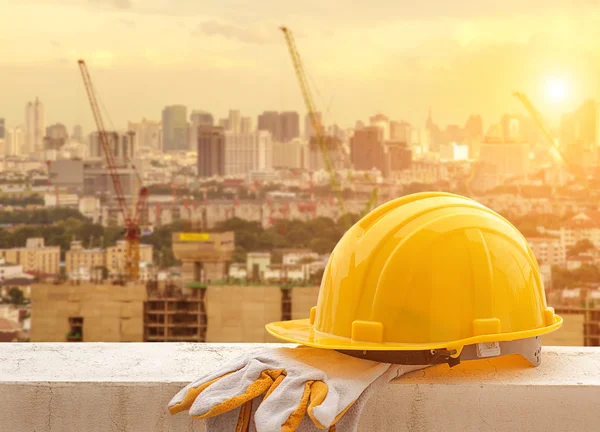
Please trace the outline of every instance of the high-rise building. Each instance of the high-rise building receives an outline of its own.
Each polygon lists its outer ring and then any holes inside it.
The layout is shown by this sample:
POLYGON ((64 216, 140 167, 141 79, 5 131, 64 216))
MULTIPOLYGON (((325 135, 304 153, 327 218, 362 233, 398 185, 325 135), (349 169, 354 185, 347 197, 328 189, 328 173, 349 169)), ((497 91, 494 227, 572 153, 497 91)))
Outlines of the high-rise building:
MULTIPOLYGON (((45 135, 43 139, 43 148, 45 151, 60 150, 66 143, 68 139, 68 132, 66 126, 60 123, 56 123, 47 127, 45 135)), ((47 156, 46 159, 50 159, 47 156)))
POLYGON ((374 126, 369 126, 355 132, 354 136, 350 139, 351 160, 353 165, 356 170, 367 171, 375 168, 383 173, 385 171, 384 150, 384 131, 380 127, 374 126))
POLYGON ((332 124, 327 127, 327 135, 332 136, 338 138, 343 141, 346 137, 346 131, 337 124, 332 124))
POLYGON ((250 133, 253 131, 252 118, 250 117, 242 117, 241 119, 240 132, 243 133, 250 133))
POLYGON ((128 122, 128 130, 134 132, 135 136, 135 141, 138 148, 151 149, 161 149, 161 144, 160 140, 161 134, 161 128, 162 126, 160 121, 154 121, 143 118, 142 121, 137 123, 133 122, 128 122))
POLYGON ((390 140, 395 141, 400 141, 404 142, 409 145, 411 145, 411 132, 412 126, 408 123, 404 121, 400 122, 394 121, 389 122, 390 132, 390 140))
POLYGON ((29 102, 26 104, 25 115, 25 153, 31 153, 42 154, 43 146, 43 139, 45 131, 45 117, 43 104, 42 104, 37 97, 34 102, 29 102))
POLYGON ((257 130, 267 131, 271 133, 272 140, 278 142, 282 142, 281 123, 279 117, 279 113, 275 111, 266 111, 258 116, 257 123, 257 130))
POLYGON ((187 114, 187 108, 182 105, 174 105, 170 106, 167 106, 162 110, 163 149, 165 152, 174 151, 184 151, 189 150, 187 114))
MULTIPOLYGON (((478 160, 480 168, 478 169, 481 179, 475 179, 482 184, 484 189, 491 188, 497 185, 502 184, 505 179, 512 177, 522 177, 528 174, 529 170, 529 158, 530 148, 529 143, 514 139, 507 142, 502 135, 504 129, 502 125, 492 125, 489 130, 481 145, 478 160)), ((513 132, 518 134, 518 130, 513 127, 513 132)))
POLYGON ((84 138, 82 125, 77 124, 73 126, 73 130, 72 137, 71 135, 72 140, 82 143, 84 138))
POLYGON ((46 127, 46 132, 45 136, 52 138, 62 138, 66 140, 68 137, 68 133, 67 129, 65 125, 60 123, 57 123, 46 127))
POLYGON ((220 119, 217 125, 225 130, 229 130, 229 121, 226 117, 225 119, 220 119))
POLYGON ((296 169, 308 169, 308 159, 309 157, 308 152, 309 148, 307 142, 298 138, 286 143, 273 142, 273 168, 296 169))
POLYGON ((272 161, 273 147, 270 133, 266 131, 257 131, 252 133, 246 134, 237 133, 233 131, 225 131, 225 175, 244 175, 250 172, 265 171, 270 171, 272 168, 272 161))
POLYGON ((193 110, 190 115, 190 122, 193 126, 197 127, 202 126, 214 126, 214 119, 212 114, 208 112, 200 110, 193 110))
POLYGON ((225 131, 220 127, 202 126, 198 128, 197 159, 197 171, 199 177, 204 177, 223 176, 225 171, 225 131))
POLYGON ((385 166, 384 175, 393 172, 402 171, 410 168, 412 161, 412 151, 405 141, 386 141, 385 144, 386 149, 385 156, 385 166))
MULTIPOLYGON (((312 124, 311 118, 309 114, 306 114, 305 118, 304 131, 304 135, 307 140, 310 140, 315 134, 312 124)), ((318 121, 321 125, 322 130, 323 128, 323 120, 322 113, 320 112, 315 112, 315 115, 318 121)))
POLYGON ((259 115, 257 129, 270 132, 274 142, 288 142, 300 136, 299 127, 299 116, 297 112, 284 112, 280 113, 275 111, 266 111, 259 115))
POLYGON ((280 125, 281 137, 281 142, 288 142, 295 138, 300 137, 299 126, 299 116, 297 112, 282 112, 279 117, 280 125))
POLYGON ((5 120, 4 118, 0 118, 0 139, 5 139, 6 132, 5 131, 5 120))
POLYGON ((197 148, 198 138, 198 128, 202 126, 206 126, 211 127, 214 125, 214 120, 212 114, 204 111, 198 110, 193 110, 190 115, 190 124, 189 133, 190 149, 193 150, 197 148))
POLYGON ((483 135, 483 123, 482 119, 480 115, 471 115, 466 122, 464 128, 466 133, 468 137, 472 139, 477 138, 481 138, 483 135))
POLYGON ((503 140, 507 142, 529 142, 533 147, 539 140, 539 129, 532 118, 522 115, 512 115, 506 114, 502 117, 500 125, 503 140))
POLYGON ((598 162, 598 147, 600 144, 600 102, 592 99, 588 99, 576 111, 568 115, 564 116, 561 122, 560 139, 560 145, 567 159, 570 164, 585 167, 598 162))
POLYGON ((5 151, 7 156, 18 156, 22 154, 25 144, 25 134, 23 126, 18 126, 13 129, 8 129, 7 135, 5 141, 5 151))
POLYGON ((336 170, 347 168, 346 164, 347 157, 343 149, 341 140, 339 138, 332 136, 323 136, 323 142, 320 144, 314 135, 309 144, 307 167, 310 171, 326 170, 328 167, 325 161, 324 151, 326 151, 327 158, 329 163, 329 168, 336 170))
POLYGON ((236 133, 239 133, 241 128, 241 120, 240 111, 238 110, 231 110, 229 111, 228 122, 228 130, 230 130, 236 133))
MULTIPOLYGON (((114 131, 109 131, 107 135, 108 142, 114 158, 116 162, 124 165, 135 157, 135 134, 133 133, 120 134, 114 131)), ((103 159, 105 158, 103 146, 98 132, 94 132, 90 134, 89 155, 90 158, 98 158, 103 159)))

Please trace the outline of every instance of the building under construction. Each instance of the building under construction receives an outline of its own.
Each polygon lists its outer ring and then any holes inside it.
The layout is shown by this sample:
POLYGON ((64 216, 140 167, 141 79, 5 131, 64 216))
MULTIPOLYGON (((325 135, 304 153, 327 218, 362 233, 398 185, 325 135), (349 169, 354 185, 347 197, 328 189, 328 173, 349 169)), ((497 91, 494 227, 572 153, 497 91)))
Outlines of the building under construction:
POLYGON ((158 285, 150 288, 148 294, 148 299, 144 307, 144 340, 157 342, 162 341, 179 341, 202 342, 207 341, 207 318, 205 298, 207 285, 210 281, 225 279, 228 271, 228 265, 232 257, 235 246, 233 231, 222 233, 173 233, 172 240, 173 255, 182 262, 182 280, 180 284, 168 284, 161 290, 158 285))

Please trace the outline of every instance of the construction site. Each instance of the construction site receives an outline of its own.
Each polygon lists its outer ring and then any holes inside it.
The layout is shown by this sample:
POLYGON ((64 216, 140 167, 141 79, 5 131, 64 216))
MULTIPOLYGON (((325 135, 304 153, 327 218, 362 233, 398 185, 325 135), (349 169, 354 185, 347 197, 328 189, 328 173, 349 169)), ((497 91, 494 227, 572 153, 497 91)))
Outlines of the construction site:
MULTIPOLYGON (((138 193, 127 203, 118 171, 123 162, 116 163, 85 62, 80 60, 79 65, 96 124, 99 138, 113 185, 116 208, 125 228, 125 273, 120 285, 105 283, 75 285, 64 283, 35 285, 32 289, 32 341, 140 341, 163 342, 171 341, 190 342, 264 342, 274 340, 265 332, 264 325, 269 322, 303 317, 317 301, 318 286, 301 287, 283 283, 276 285, 224 284, 220 282, 228 279, 229 267, 235 248, 234 232, 207 232, 207 214, 186 200, 183 205, 190 219, 199 222, 198 232, 173 233, 172 246, 174 257, 181 262, 181 276, 168 280, 149 280, 146 285, 139 283, 140 235, 148 221, 141 216, 149 214, 147 206, 148 192, 138 175, 138 193)), ((544 343, 550 345, 573 345, 600 346, 600 311, 590 301, 578 306, 554 303, 550 297, 549 304, 564 316, 564 330, 545 337, 544 343)), ((339 194, 340 188, 334 166, 329 158, 323 126, 318 118, 303 66, 291 32, 286 28, 282 28, 309 117, 332 186, 340 216, 348 213, 345 201, 339 194)), ((555 146, 555 138, 543 119, 524 94, 516 93, 550 143, 555 146)), ((373 184, 372 195, 362 214, 368 213, 377 202, 378 188, 373 184)), ((270 225, 278 214, 263 215, 270 225)), ((290 208, 283 208, 281 217, 285 217, 290 208)), ((135 169, 131 161, 123 160, 131 169, 135 169)), ((312 208, 302 209, 304 213, 314 213, 312 208)), ((468 188, 473 177, 466 182, 468 188)))

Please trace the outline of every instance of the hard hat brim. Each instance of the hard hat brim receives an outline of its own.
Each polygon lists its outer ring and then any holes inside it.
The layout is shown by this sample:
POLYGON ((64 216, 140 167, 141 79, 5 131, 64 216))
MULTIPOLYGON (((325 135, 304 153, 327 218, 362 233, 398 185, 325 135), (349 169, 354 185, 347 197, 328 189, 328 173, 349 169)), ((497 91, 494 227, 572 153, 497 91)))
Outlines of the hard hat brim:
POLYGON ((377 350, 404 351, 450 348, 456 349, 460 352, 464 346, 480 343, 510 341, 540 336, 557 330, 563 325, 563 319, 558 315, 554 315, 552 324, 535 329, 517 332, 481 335, 454 341, 442 341, 434 343, 417 344, 383 343, 375 343, 355 341, 348 338, 334 337, 315 331, 312 327, 308 318, 304 319, 274 322, 266 325, 266 329, 272 336, 285 341, 318 348, 341 350, 362 350, 373 351, 377 350))

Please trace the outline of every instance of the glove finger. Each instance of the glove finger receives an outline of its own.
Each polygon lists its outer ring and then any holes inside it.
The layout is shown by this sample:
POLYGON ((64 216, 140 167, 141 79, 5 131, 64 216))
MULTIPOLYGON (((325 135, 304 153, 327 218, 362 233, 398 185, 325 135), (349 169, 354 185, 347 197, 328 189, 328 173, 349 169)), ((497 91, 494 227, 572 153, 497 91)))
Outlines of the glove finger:
POLYGON ((310 388, 313 382, 302 379, 295 379, 287 377, 277 383, 274 383, 275 389, 269 392, 260 405, 255 415, 255 421, 257 432, 270 432, 275 430, 284 432, 295 431, 305 416, 310 396, 310 388))
POLYGON ((242 406, 225 413, 205 419, 205 424, 206 432, 221 432, 225 431, 246 432, 256 432, 253 426, 253 414, 257 409, 262 399, 260 396, 243 404, 242 406))
POLYGON ((171 400, 168 405, 169 411, 172 415, 186 410, 190 408, 197 396, 209 386, 216 382, 225 376, 243 368, 248 362, 250 357, 254 353, 249 353, 239 357, 218 370, 209 374, 204 375, 181 389, 171 400))
POLYGON ((189 385, 183 389, 185 392, 180 402, 173 403, 173 399, 169 405, 169 411, 171 415, 187 410, 191 407, 198 396, 203 391, 208 387, 221 379, 231 374, 230 373, 223 376, 219 377, 207 382, 201 384, 196 387, 189 385))
POLYGON ((282 369, 269 369, 269 366, 255 359, 249 362, 244 368, 217 381, 200 394, 189 409, 189 414, 196 418, 206 418, 218 415, 236 408, 248 401, 267 392, 269 388, 277 379, 281 375, 286 372, 282 369))

